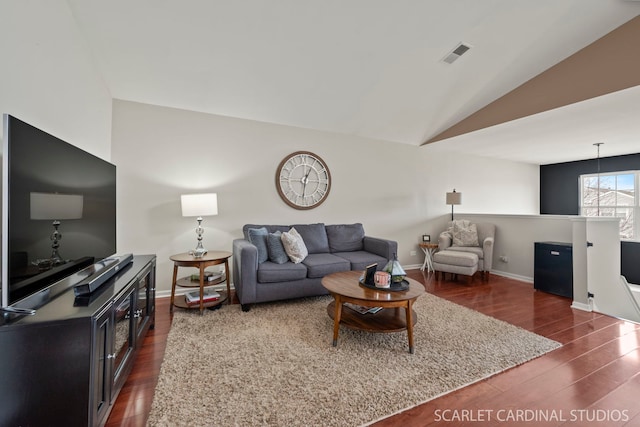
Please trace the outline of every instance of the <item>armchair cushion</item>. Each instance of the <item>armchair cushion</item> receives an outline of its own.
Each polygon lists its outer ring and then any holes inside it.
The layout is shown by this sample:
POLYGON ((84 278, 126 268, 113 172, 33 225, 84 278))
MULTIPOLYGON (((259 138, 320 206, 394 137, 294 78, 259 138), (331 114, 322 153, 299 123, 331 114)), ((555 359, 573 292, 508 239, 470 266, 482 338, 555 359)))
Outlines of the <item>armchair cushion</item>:
POLYGON ((453 237, 453 245, 456 246, 468 247, 469 246, 479 246, 478 239, 478 235, 477 231, 476 224, 470 224, 466 227, 454 221, 452 239, 453 237))

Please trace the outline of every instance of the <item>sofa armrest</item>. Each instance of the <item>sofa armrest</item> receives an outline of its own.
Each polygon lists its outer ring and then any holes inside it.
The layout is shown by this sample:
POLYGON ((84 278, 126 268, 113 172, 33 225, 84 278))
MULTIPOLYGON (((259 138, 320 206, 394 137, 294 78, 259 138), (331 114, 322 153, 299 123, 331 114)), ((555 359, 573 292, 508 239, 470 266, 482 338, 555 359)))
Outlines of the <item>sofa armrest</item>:
POLYGON ((493 249, 494 245, 494 237, 488 237, 484 239, 482 246, 483 250, 483 259, 484 271, 490 272, 492 268, 493 249))
POLYGON ((232 246, 233 250, 233 278, 235 291, 241 304, 249 304, 256 301, 257 272, 258 266, 258 262, 257 247, 245 239, 235 239, 232 246))
POLYGON ((389 260, 393 260, 395 255, 397 255, 397 242, 395 241, 379 238, 367 236, 364 236, 363 243, 365 251, 381 256, 389 260))
POLYGON ((451 235, 447 232, 441 232, 438 238, 438 250, 441 251, 451 246, 452 244, 452 239, 451 235))

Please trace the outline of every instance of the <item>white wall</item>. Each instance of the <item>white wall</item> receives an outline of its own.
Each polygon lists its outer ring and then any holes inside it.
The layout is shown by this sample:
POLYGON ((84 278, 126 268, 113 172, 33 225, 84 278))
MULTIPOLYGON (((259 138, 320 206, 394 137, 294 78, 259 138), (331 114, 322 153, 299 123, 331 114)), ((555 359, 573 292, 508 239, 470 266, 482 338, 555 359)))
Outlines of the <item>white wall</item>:
POLYGON ((116 100, 114 104, 112 159, 118 167, 118 252, 153 253, 158 254, 158 289, 165 292, 170 289, 171 254, 187 251, 195 246, 195 218, 181 218, 179 194, 209 191, 218 192, 219 216, 205 218, 205 248, 230 250, 232 240, 241 236, 241 228, 246 223, 284 224, 317 222, 332 223, 362 222, 368 235, 396 239, 399 243, 399 259, 404 266, 421 265, 422 254, 417 245, 423 233, 437 234, 447 218, 450 207, 445 204, 445 193, 454 187, 463 192, 463 206, 468 211, 508 213, 538 213, 538 167, 531 165, 473 157, 431 153, 425 148, 205 114, 116 100), (275 187, 275 169, 283 157, 300 149, 316 153, 328 163, 333 182, 329 198, 317 208, 307 211, 294 210, 280 200, 275 187))
POLYGON ((473 214, 461 213, 455 215, 456 219, 468 219, 474 222, 489 222, 496 225, 492 271, 498 274, 533 283, 534 269, 534 242, 550 241, 571 243, 573 238, 572 221, 577 216, 549 215, 515 215, 473 214), (502 255, 506 257, 506 262, 501 260, 502 255))
MULTIPOLYGON (((111 96, 96 68, 82 36, 78 31, 67 3, 63 0, 1 0, 0 6, 0 114, 7 113, 109 161, 111 156, 111 96)), ((3 132, 0 128, 0 139, 3 132)))
POLYGON ((455 187, 463 193, 463 205, 457 208, 470 212, 534 213, 538 211, 538 170, 536 166, 468 156, 430 153, 429 147, 418 147, 195 113, 118 101, 113 107, 110 95, 64 0, 1 0, 0 5, 0 51, 3 57, 0 72, 0 113, 8 113, 117 165, 119 177, 118 224, 119 252, 154 253, 158 255, 159 288, 169 290, 171 265, 168 261, 169 255, 191 249, 195 243, 195 220, 180 217, 179 194, 201 190, 218 191, 220 199, 220 216, 205 219, 205 241, 210 248, 230 249, 232 239, 240 236, 240 228, 245 222, 286 223, 322 221, 328 223, 363 222, 368 234, 397 239, 400 245, 399 260, 406 266, 422 264, 422 254, 416 246, 424 232, 435 235, 446 220, 450 208, 444 204, 445 193, 455 187), (316 152, 329 163, 334 183, 328 200, 318 208, 305 212, 293 210, 280 201, 274 186, 275 167, 286 154, 302 149, 316 152))

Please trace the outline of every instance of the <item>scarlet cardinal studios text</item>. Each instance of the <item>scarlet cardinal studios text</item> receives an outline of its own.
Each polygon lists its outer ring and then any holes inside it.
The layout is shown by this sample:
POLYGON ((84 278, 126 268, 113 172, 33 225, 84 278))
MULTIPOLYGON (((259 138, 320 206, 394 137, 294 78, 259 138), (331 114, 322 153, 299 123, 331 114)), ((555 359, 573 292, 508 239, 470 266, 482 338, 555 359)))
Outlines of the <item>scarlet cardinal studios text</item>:
POLYGON ((534 422, 557 421, 562 422, 566 421, 595 422, 627 422, 630 418, 628 410, 579 409, 568 410, 552 409, 554 410, 542 409, 436 409, 434 412, 435 421, 442 422, 455 422, 459 421, 472 422, 534 422))

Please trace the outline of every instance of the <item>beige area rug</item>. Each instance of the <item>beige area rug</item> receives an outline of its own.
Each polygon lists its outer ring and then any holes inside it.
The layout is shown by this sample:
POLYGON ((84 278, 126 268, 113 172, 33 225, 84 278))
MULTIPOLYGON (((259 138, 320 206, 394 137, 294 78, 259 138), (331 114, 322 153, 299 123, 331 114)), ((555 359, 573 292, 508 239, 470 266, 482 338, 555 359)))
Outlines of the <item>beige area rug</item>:
POLYGON ((326 307, 332 297, 323 297, 254 305, 250 312, 242 312, 239 305, 228 305, 200 316, 197 311, 176 310, 148 423, 152 426, 350 426, 363 425, 515 366, 559 347, 559 343, 426 293, 414 305, 418 318, 415 328, 415 354, 409 355, 406 332, 379 334, 351 330, 341 327, 337 347, 332 346, 332 321, 327 314, 326 307))

